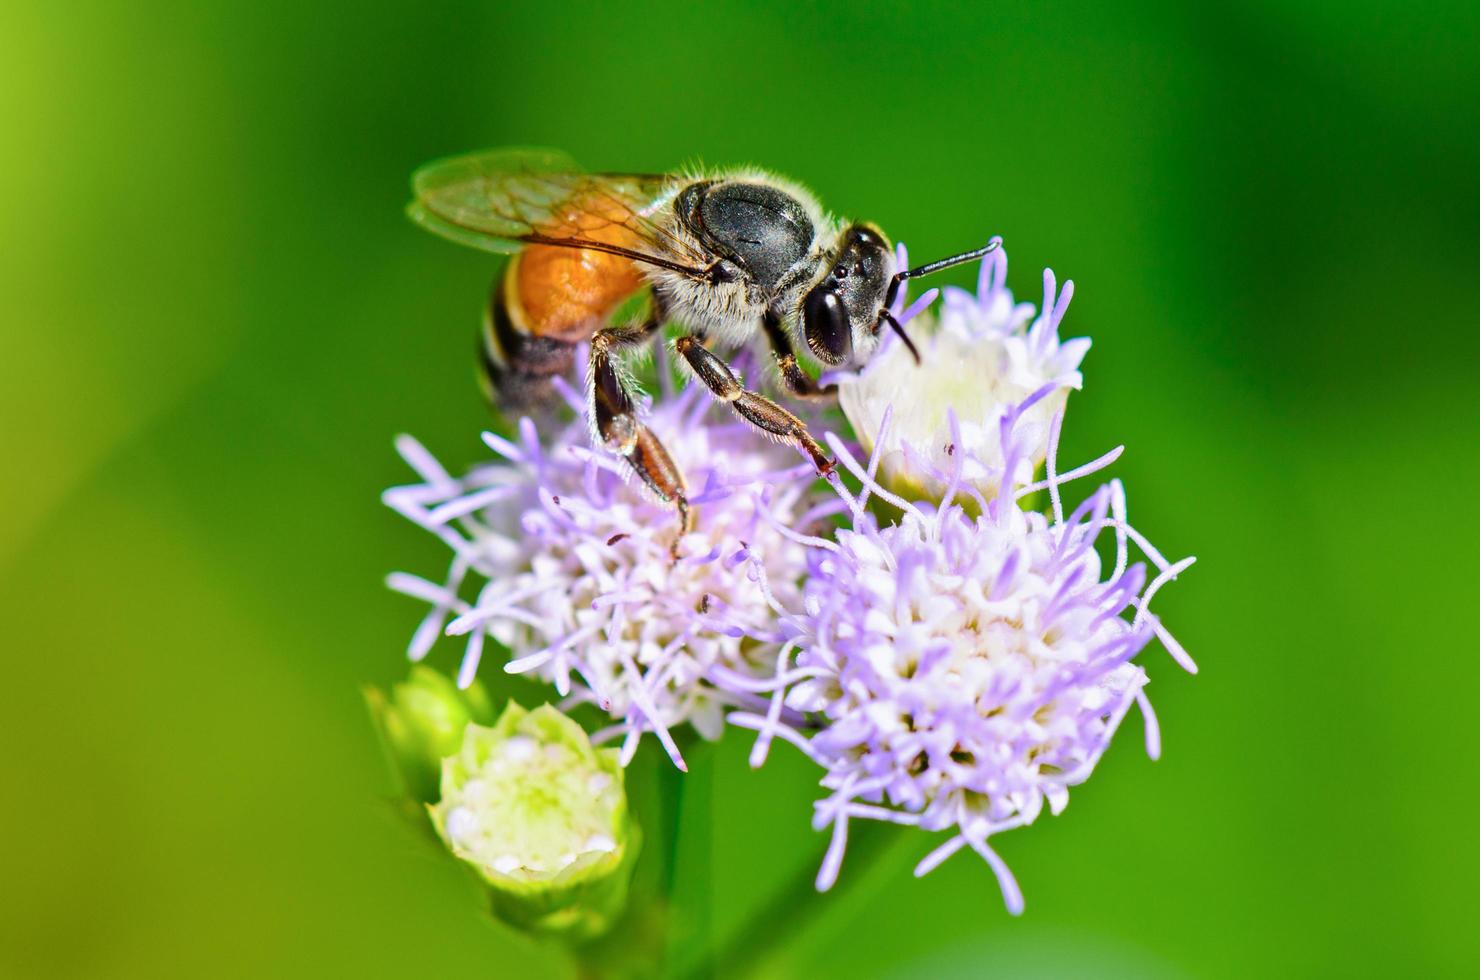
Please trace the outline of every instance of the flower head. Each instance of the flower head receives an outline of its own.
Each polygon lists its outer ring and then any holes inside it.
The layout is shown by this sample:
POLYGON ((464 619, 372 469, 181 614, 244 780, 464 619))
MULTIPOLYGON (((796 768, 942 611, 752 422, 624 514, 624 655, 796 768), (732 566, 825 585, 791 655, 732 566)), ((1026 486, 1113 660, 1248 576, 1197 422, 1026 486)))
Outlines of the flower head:
POLYGON ((578 420, 542 440, 530 419, 522 420, 516 442, 485 433, 485 441, 501 458, 454 479, 409 437, 400 441, 400 451, 426 482, 387 491, 386 503, 440 536, 455 552, 445 584, 395 574, 391 586, 433 603, 410 645, 413 660, 425 655, 439 633, 468 636, 458 683, 471 683, 488 636, 513 652, 505 671, 532 674, 553 683, 568 706, 586 701, 608 712, 616 724, 596 734, 598 741, 624 736, 623 761, 629 759, 642 732, 654 732, 680 768, 684 763, 668 730, 685 722, 710 739, 722 731, 724 709, 757 701, 743 686, 747 678, 771 672, 781 636, 773 607, 799 600, 806 549, 788 537, 789 527, 809 519, 810 465, 729 418, 718 419, 708 396, 693 387, 657 403, 647 421, 685 474, 696 521, 672 558, 671 549, 680 526, 675 512, 641 488, 624 460, 589 447, 587 428, 578 420), (472 603, 458 596, 470 579, 481 583, 472 603))
MULTIPOLYGON (((976 295, 948 286, 934 328, 925 328, 919 364, 903 345, 890 336, 862 372, 839 379, 839 403, 869 452, 887 410, 893 419, 881 448, 880 478, 908 494, 940 495, 959 451, 965 458, 960 479, 989 495, 1002 480, 1005 461, 999 434, 1001 415, 1047 385, 1052 390, 1020 418, 1015 435, 1031 448, 1019 457, 1009 481, 1015 486, 1027 485, 1046 456, 1049 421, 1064 407, 1069 391, 1082 385, 1079 365, 1090 345, 1089 339, 1059 340, 1058 329, 1074 293, 1072 280, 1059 292, 1052 270, 1045 270, 1043 306, 1036 317, 1032 303, 1016 303, 1006 285, 1007 255, 1001 247, 984 257, 976 295), (961 422, 953 438, 946 421, 950 412, 961 422)), ((929 317, 918 317, 916 324, 928 324, 929 317)))
MULTIPOLYGON (((791 740, 827 769, 821 783, 831 794, 817 805, 817 826, 834 826, 833 845, 819 875, 819 887, 829 887, 841 863, 849 819, 856 816, 955 832, 916 869, 921 875, 965 845, 977 851, 996 871, 1010 910, 1020 911, 1023 899, 1009 871, 987 842, 989 835, 1035 821, 1045 804, 1056 814, 1067 804, 1069 788, 1088 778, 1131 704, 1139 704, 1146 719, 1148 752, 1159 753, 1155 723, 1145 696, 1146 672, 1131 660, 1157 635, 1188 670, 1194 666, 1146 606, 1159 587, 1192 562, 1168 562, 1126 522, 1124 493, 1117 480, 1103 486, 1065 517, 1057 485, 1108 463, 1118 451, 1062 477, 1055 473, 1056 418, 1047 439, 1048 477, 1044 484, 1018 487, 1005 474, 993 500, 979 495, 974 516, 954 501, 967 460, 956 459, 941 505, 915 504, 889 492, 873 477, 888 432, 882 434, 866 471, 837 439, 830 440, 844 463, 864 484, 864 495, 848 500, 852 522, 831 541, 816 540, 794 642, 799 650, 788 693, 777 692, 766 717, 740 712, 731 720, 761 730, 758 753, 773 734, 791 740), (883 496, 903 512, 897 523, 882 527, 865 506, 870 493, 883 496), (1020 496, 1047 488, 1054 504, 1052 517, 1019 507, 1020 496), (786 720, 782 708, 825 720, 810 740, 786 720), (1108 569, 1094 546, 1107 531, 1115 536, 1115 561, 1108 569), (1157 569, 1149 582, 1145 566, 1128 560, 1133 540, 1157 569)), ((1033 448, 1019 433, 1021 422, 1052 389, 1044 389, 1005 412, 996 431, 1008 475, 1033 448)))
POLYGON ((622 771, 615 751, 594 749, 580 726, 547 704, 531 712, 511 702, 493 727, 468 725, 459 750, 443 762, 440 801, 430 810, 436 829, 454 855, 470 864, 490 887, 497 911, 514 924, 546 933, 589 935, 602 931, 621 909, 638 842, 636 827, 628 815, 622 771))

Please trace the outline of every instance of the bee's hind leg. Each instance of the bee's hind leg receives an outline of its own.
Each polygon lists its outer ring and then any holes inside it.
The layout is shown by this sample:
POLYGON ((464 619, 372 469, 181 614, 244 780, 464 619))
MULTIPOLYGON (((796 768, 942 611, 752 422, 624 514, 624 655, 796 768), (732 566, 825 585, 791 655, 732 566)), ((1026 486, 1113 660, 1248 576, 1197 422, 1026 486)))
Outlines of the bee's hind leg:
POLYGON ((809 457, 820 475, 829 475, 836 467, 812 436, 802 420, 763 395, 747 390, 725 362, 709 350, 693 335, 684 335, 675 340, 675 348, 685 359, 695 374, 710 390, 716 399, 728 404, 745 421, 776 439, 794 446, 809 457))
POLYGON ((661 442, 637 417, 633 393, 636 385, 623 374, 613 356, 616 352, 638 346, 652 338, 660 324, 656 319, 640 325, 602 329, 592 337, 590 360, 590 415, 595 437, 607 448, 623 456, 646 485, 657 497, 677 510, 680 520, 679 532, 670 549, 676 560, 679 540, 692 529, 692 515, 682 474, 661 442))

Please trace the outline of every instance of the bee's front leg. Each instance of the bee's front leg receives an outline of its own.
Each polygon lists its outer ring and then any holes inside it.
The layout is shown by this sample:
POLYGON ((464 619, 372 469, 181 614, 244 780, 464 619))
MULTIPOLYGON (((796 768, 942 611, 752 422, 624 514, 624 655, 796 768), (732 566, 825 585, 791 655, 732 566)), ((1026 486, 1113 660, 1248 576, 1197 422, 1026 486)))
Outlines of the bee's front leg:
POLYGON ((793 346, 778 316, 769 309, 763 317, 763 325, 782 381, 789 392, 799 398, 812 401, 829 401, 837 397, 837 385, 821 386, 799 366, 793 346))
POLYGON ((801 419, 764 396, 745 389, 728 365, 705 347, 697 338, 686 334, 675 341, 675 348, 717 399, 728 404, 744 420, 777 440, 791 444, 810 458, 820 474, 827 475, 836 467, 812 436, 801 419))
MULTIPOLYGON (((637 417, 634 397, 635 383, 621 371, 613 355, 618 351, 638 346, 650 339, 660 326, 660 319, 654 318, 641 325, 609 328, 597 332, 591 340, 589 377, 590 417, 594 436, 609 449, 623 456, 649 489, 660 499, 674 506, 680 517, 679 539, 692 528, 692 515, 682 474, 661 442, 637 417)), ((676 559, 678 543, 676 538, 671 550, 676 559)))

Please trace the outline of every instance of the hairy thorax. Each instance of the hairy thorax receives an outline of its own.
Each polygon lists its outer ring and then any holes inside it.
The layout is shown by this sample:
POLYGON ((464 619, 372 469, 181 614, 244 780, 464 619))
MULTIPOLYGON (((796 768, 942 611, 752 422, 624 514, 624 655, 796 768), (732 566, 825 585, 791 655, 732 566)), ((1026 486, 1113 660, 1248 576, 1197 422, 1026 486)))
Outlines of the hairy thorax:
POLYGON ((827 256, 824 244, 836 238, 836 224, 803 189, 779 183, 767 175, 745 172, 718 179, 691 183, 675 194, 666 223, 682 251, 710 256, 712 276, 704 280, 661 267, 645 270, 672 317, 717 346, 736 348, 755 336, 768 310, 775 311, 789 328, 794 325, 799 295, 827 256))

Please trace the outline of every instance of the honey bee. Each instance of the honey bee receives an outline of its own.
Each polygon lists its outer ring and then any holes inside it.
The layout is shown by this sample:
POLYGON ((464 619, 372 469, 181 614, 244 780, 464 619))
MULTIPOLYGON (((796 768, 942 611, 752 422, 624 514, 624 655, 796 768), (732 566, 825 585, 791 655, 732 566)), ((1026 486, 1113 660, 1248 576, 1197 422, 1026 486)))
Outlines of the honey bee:
POLYGON ((763 333, 783 387, 800 399, 829 399, 836 388, 820 386, 797 362, 798 346, 825 368, 863 364, 877 348, 883 326, 888 324, 919 355, 889 309, 904 281, 984 256, 997 242, 915 268, 898 271, 894 250, 876 225, 841 222, 825 212, 805 188, 771 174, 748 169, 702 174, 584 173, 567 155, 553 150, 498 149, 435 161, 415 171, 408 213, 416 223, 455 242, 512 256, 494 285, 480 344, 481 372, 489 395, 504 409, 528 409, 549 397, 552 378, 570 370, 577 344, 589 341, 588 410, 594 441, 625 458, 645 485, 678 512, 683 530, 690 528, 691 516, 683 476, 658 438, 637 417, 638 390, 620 359, 657 339, 670 321, 683 327, 672 348, 713 395, 759 431, 797 448, 825 475, 834 466, 801 419, 771 399, 747 388, 714 349, 734 351, 763 333), (614 323, 613 314, 644 289, 651 292, 648 314, 637 323, 614 323))

